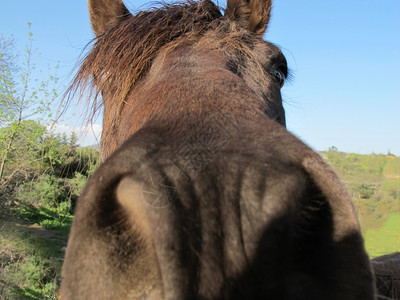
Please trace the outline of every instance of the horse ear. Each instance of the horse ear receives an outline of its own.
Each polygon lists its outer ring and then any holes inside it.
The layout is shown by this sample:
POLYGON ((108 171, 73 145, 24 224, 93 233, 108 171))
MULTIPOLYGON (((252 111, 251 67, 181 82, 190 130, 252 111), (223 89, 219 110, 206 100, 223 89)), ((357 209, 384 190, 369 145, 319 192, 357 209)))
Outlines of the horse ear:
POLYGON ((117 25, 122 21, 130 16, 130 13, 121 0, 88 0, 88 4, 91 23, 93 31, 98 36, 102 34, 106 31, 117 25))
POLYGON ((250 31, 259 36, 263 36, 267 27, 270 17, 271 8, 271 4, 272 0, 227 0, 227 6, 225 12, 225 17, 237 22, 250 31))

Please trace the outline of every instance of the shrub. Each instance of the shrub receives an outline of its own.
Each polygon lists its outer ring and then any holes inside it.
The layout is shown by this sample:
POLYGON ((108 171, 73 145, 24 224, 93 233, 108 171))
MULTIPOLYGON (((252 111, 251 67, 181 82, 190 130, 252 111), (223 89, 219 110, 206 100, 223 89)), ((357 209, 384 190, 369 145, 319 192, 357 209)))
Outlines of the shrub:
POLYGON ((57 207, 61 202, 66 200, 68 197, 66 187, 65 189, 63 180, 52 175, 42 174, 37 180, 22 184, 18 188, 17 195, 17 199, 21 201, 26 204, 37 206, 41 205, 51 207, 57 207))

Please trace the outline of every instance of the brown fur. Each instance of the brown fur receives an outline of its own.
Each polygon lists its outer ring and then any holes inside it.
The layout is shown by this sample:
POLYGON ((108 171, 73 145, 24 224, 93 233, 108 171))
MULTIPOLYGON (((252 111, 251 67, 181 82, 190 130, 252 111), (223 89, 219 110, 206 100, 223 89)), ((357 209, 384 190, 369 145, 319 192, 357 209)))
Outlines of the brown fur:
MULTIPOLYGON (((178 4, 165 5, 152 11, 142 12, 135 16, 125 16, 119 25, 112 29, 101 34, 97 39, 92 49, 84 61, 69 92, 74 96, 76 91, 80 90, 81 96, 86 95, 85 90, 89 88, 89 97, 92 110, 92 117, 94 117, 98 109, 104 104, 104 110, 102 148, 105 158, 117 148, 108 146, 115 136, 115 128, 118 124, 126 99, 140 79, 145 75, 156 56, 171 49, 178 47, 181 43, 190 44, 196 44, 201 36, 213 30, 213 40, 217 43, 214 47, 220 47, 229 52, 227 56, 232 55, 236 56, 240 55, 245 59, 252 61, 253 67, 259 74, 260 65, 257 58, 254 58, 254 51, 250 49, 246 40, 255 39, 246 31, 240 30, 235 23, 228 22, 222 16, 217 6, 208 1, 198 3, 178 4), (98 102, 100 92, 112 94, 112 101, 106 102, 107 98, 103 97, 103 103, 98 102)), ((284 114, 279 113, 280 117, 284 124, 284 114)), ((93 25, 94 28, 103 28, 99 25, 93 25)))
MULTIPOLYGON (((104 129, 102 141, 103 148, 107 148, 105 141, 111 140, 120 115, 127 97, 132 89, 148 70, 155 58, 164 47, 172 47, 177 44, 195 39, 210 27, 213 20, 218 20, 221 16, 219 9, 210 2, 206 1, 198 5, 187 4, 183 5, 165 5, 152 11, 142 12, 135 16, 129 15, 124 20, 111 30, 100 33, 92 49, 84 61, 78 73, 70 90, 73 95, 76 90, 81 90, 81 97, 84 93, 85 89, 89 88, 89 100, 91 98, 92 118, 101 106, 98 96, 102 90, 113 95, 112 102, 104 102, 105 111, 104 116, 104 129)), ((103 7, 104 4, 90 1, 98 5, 91 4, 91 11, 95 10, 98 6, 103 7)), ((104 149, 105 157, 113 152, 114 148, 110 150, 104 149)), ((93 28, 104 28, 96 22, 93 28)), ((97 18, 92 17, 92 21, 97 21, 97 18)))
MULTIPOLYGON (((286 60, 277 47, 260 39, 269 19, 271 2, 262 0, 253 0, 248 2, 230 1, 224 17, 216 6, 208 1, 169 5, 125 18, 111 29, 95 22, 104 22, 102 17, 92 17, 94 31, 100 35, 77 75, 74 88, 85 88, 90 81, 94 100, 101 94, 104 107, 103 157, 108 158, 89 181, 78 204, 66 253, 61 293, 62 299, 364 299, 374 299, 373 279, 355 211, 349 196, 333 171, 319 156, 286 130, 279 83, 272 74, 277 70, 287 75, 286 60)), ((105 2, 92 0, 91 11, 96 13, 96 6, 105 2)))
POLYGON ((119 24, 123 20, 130 16, 130 14, 128 10, 122 2, 122 0, 110 1, 105 0, 101 1, 97 0, 89 0, 88 3, 89 9, 89 13, 93 30, 96 35, 100 35, 105 32, 119 24))
POLYGON ((269 0, 254 1, 238 0, 227 1, 227 6, 226 10, 225 15, 231 19, 237 22, 257 35, 262 36, 264 34, 269 21, 271 9, 271 1, 269 0))

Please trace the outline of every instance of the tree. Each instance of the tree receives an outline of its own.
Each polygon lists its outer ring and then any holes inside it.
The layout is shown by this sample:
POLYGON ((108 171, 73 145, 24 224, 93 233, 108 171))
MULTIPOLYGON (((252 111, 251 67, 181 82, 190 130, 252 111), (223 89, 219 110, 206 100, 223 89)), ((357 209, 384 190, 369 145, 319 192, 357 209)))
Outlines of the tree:
POLYGON ((10 38, 7 39, 0 37, 0 127, 6 123, 8 118, 9 112, 9 104, 13 100, 9 98, 15 93, 14 88, 15 84, 14 79, 14 74, 16 69, 14 63, 16 58, 12 51, 14 47, 14 40, 10 38))
POLYGON ((58 94, 55 87, 58 81, 56 76, 50 75, 48 80, 39 81, 33 78, 33 72, 35 68, 33 61, 33 36, 30 30, 32 25, 28 22, 28 42, 25 49, 24 62, 21 67, 15 64, 16 58, 13 39, 8 39, 0 38, 0 127, 6 127, 10 129, 3 131, 1 136, 2 146, 0 161, 0 179, 4 178, 4 173, 8 159, 12 153, 14 144, 17 136, 21 138, 29 138, 21 136, 23 120, 24 121, 34 118, 38 121, 44 123, 50 123, 51 115, 51 105, 58 96, 58 94))
POLYGON ((335 152, 339 151, 338 150, 337 147, 333 146, 329 147, 328 151, 335 152))
POLYGON ((46 127, 35 121, 31 120, 23 120, 19 122, 13 122, 7 127, 0 129, 0 155, 3 157, 2 172, 10 178, 16 175, 19 175, 26 179, 32 177, 33 174, 39 174, 42 168, 44 139, 46 138, 46 127), (5 162, 5 157, 7 160, 7 165, 5 162))

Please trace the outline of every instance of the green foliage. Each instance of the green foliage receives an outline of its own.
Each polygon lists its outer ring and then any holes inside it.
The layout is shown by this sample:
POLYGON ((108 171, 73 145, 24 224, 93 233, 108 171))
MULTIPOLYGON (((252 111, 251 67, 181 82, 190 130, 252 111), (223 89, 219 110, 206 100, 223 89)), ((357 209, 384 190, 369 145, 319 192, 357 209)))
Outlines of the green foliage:
POLYGON ((29 177, 31 173, 40 172, 41 166, 41 155, 42 143, 46 130, 45 126, 33 120, 26 120, 19 123, 12 123, 8 126, 0 129, 0 158, 7 162, 3 167, 2 175, 10 177, 17 176, 29 177))
POLYGON ((354 191, 358 192, 360 198, 363 199, 370 199, 374 194, 375 190, 375 186, 366 184, 360 184, 362 185, 357 185, 354 187, 354 191))
POLYGON ((96 149, 88 148, 80 148, 76 146, 66 145, 62 145, 63 152, 62 153, 62 160, 55 164, 53 164, 53 168, 56 175, 61 177, 72 178, 76 176, 76 173, 79 173, 85 176, 91 175, 96 170, 100 163, 98 152, 96 149))
POLYGON ((22 205, 18 208, 14 208, 18 215, 28 221, 39 225, 43 228, 53 230, 59 230, 61 235, 67 236, 69 232, 70 227, 73 218, 70 212, 70 205, 66 202, 61 203, 66 205, 63 207, 59 208, 42 206, 38 207, 27 205, 22 205))
POLYGON ((8 104, 12 101, 12 95, 16 93, 15 86, 15 80, 14 76, 16 69, 15 61, 17 56, 14 53, 14 40, 10 38, 6 39, 0 36, 0 127, 2 123, 10 121, 9 116, 12 115, 9 111, 10 107, 8 104))
POLYGON ((53 175, 44 174, 40 176, 40 177, 33 181, 21 184, 18 188, 17 199, 25 203, 33 205, 40 205, 52 207, 56 207, 63 201, 68 198, 66 190, 63 183, 64 183, 62 179, 58 178, 53 175))
POLYGON ((14 176, 23 176, 25 181, 28 177, 37 176, 42 173, 49 173, 61 177, 66 177, 70 178, 74 177, 76 172, 81 173, 86 176, 93 173, 99 163, 99 159, 97 150, 90 148, 81 148, 76 144, 66 140, 64 136, 49 133, 45 126, 36 121, 31 120, 27 120, 17 124, 13 123, 4 128, 0 128, 0 157, 7 155, 7 164, 4 168, 3 173, 5 178, 9 179, 14 176), (13 143, 9 146, 10 136, 13 136, 13 143))
MULTIPOLYGON (((25 140, 29 139, 33 142, 38 142, 37 136, 26 134, 30 129, 25 121, 35 118, 37 124, 49 124, 52 114, 51 105, 58 96, 56 89, 58 78, 54 75, 49 75, 49 78, 40 82, 32 77, 35 66, 33 59, 34 55, 32 34, 30 30, 32 24, 28 23, 28 42, 25 51, 24 61, 21 66, 15 63, 16 57, 13 53, 13 41, 0 38, 0 127, 7 127, 7 130, 1 134, 0 173, 0 180, 2 179, 10 161, 17 156, 14 149, 20 149, 20 147, 16 147, 15 143, 23 143, 28 145, 25 140)), ((32 133, 41 135, 35 127, 32 133)))
POLYGON ((38 237, 34 238, 30 232, 17 230, 15 226, 11 226, 7 224, 2 224, 1 229, 2 238, 0 241, 0 247, 1 251, 0 260, 1 265, 0 272, 0 299, 56 299, 56 292, 60 275, 60 270, 62 262, 60 257, 62 254, 59 250, 62 244, 57 240, 38 237))
POLYGON ((47 174, 41 174, 38 178, 16 186, 15 200, 10 210, 13 216, 23 220, 22 224, 33 224, 34 231, 22 234, 18 231, 28 225, 14 226, 10 229, 0 226, 5 241, 0 243, 0 253, 7 253, 6 257, 0 257, 1 266, 0 271, 0 299, 56 299, 57 290, 59 287, 63 253, 59 252, 61 248, 65 247, 73 217, 72 210, 82 188, 86 182, 87 177, 77 172, 73 178, 62 178, 47 174))
POLYGON ((10 294, 15 297, 19 297, 29 299, 37 299, 50 298, 55 292, 56 286, 55 282, 51 282, 52 278, 55 278, 54 270, 50 268, 49 264, 35 256, 31 256, 17 264, 10 264, 5 269, 5 276, 7 276, 9 281, 13 283, 14 286, 22 286, 19 289, 15 288, 10 291, 10 294))
MULTIPOLYGON (((47 132, 46 128, 33 121, 23 121, 23 126, 29 129, 30 137, 14 143, 15 150, 9 157, 6 173, 9 179, 3 182, 0 192, 0 227, 5 241, 0 243, 0 299, 56 299, 56 293, 59 286, 62 261, 63 254, 59 251, 66 243, 72 221, 72 211, 81 191, 87 180, 88 174, 93 173, 99 162, 99 157, 97 151, 93 149, 80 148, 75 142, 56 135, 52 135, 47 132), (11 230, 1 225, 2 218, 8 215, 17 218, 28 224, 35 224, 36 231, 21 234, 19 230, 20 226, 13 226, 11 230), (15 174, 10 177, 10 173, 13 169, 15 174), (53 235, 53 231, 55 236, 49 238, 47 234, 53 235)), ((5 128, 0 132, 6 132, 10 128, 5 128)))
POLYGON ((57 290, 60 280, 60 272, 63 258, 62 247, 66 246, 67 238, 72 221, 72 211, 87 178, 97 167, 99 163, 97 150, 78 147, 76 134, 71 136, 53 134, 48 128, 53 124, 51 106, 58 95, 55 87, 58 81, 57 76, 51 75, 41 83, 33 77, 35 67, 32 34, 29 30, 23 65, 17 65, 13 46, 15 42, 0 37, 0 236, 0 299, 57 299, 57 290))
MULTIPOLYGON (((58 78, 53 74, 49 75, 48 78, 42 81, 33 78, 33 73, 36 67, 34 61, 35 54, 33 48, 33 35, 31 31, 31 24, 28 22, 28 36, 24 54, 23 64, 17 64, 13 40, 0 37, 0 126, 12 123, 18 123, 23 120, 32 119, 30 118, 40 119, 42 122, 51 118, 51 105, 58 96, 56 89, 58 78)), ((55 71, 59 68, 56 65, 55 71)), ((56 73, 52 70, 51 73, 56 73)))

